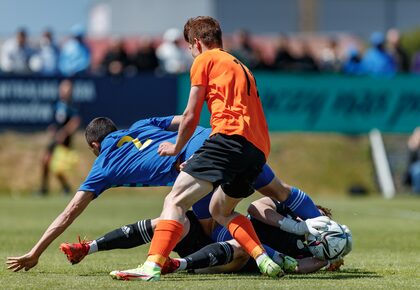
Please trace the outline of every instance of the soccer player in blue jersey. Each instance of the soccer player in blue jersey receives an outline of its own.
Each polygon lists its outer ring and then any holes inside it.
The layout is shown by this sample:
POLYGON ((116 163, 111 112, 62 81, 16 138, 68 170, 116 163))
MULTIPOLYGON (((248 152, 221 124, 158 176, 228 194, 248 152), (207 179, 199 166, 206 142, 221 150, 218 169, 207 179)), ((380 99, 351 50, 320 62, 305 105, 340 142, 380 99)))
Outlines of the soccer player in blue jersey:
MULTIPOLYGON (((171 185, 175 180, 179 172, 179 165, 186 160, 199 148, 210 133, 209 129, 198 127, 185 147, 175 156, 160 157, 156 151, 161 142, 174 142, 177 137, 177 130, 182 118, 181 116, 168 116, 170 117, 152 118, 138 121, 127 130, 118 130, 114 123, 110 119, 102 117, 94 119, 86 128, 85 136, 89 147, 97 157, 89 174, 65 209, 51 224, 40 239, 30 251, 23 256, 7 258, 8 269, 18 271, 22 269, 29 270, 37 264, 40 256, 53 241, 66 230, 77 217, 83 212, 90 202, 108 188, 119 186, 164 186, 171 185)), ((278 180, 267 165, 254 185, 262 191, 267 190, 279 193, 284 197, 284 203, 291 208, 296 214, 305 219, 319 216, 319 212, 310 198, 303 192, 296 188, 287 187, 278 180)), ((291 219, 283 218, 282 228, 293 231, 297 229, 314 230, 309 223, 296 222, 291 219)), ((208 211, 208 201, 204 201, 193 206, 203 222, 211 222, 208 211)))

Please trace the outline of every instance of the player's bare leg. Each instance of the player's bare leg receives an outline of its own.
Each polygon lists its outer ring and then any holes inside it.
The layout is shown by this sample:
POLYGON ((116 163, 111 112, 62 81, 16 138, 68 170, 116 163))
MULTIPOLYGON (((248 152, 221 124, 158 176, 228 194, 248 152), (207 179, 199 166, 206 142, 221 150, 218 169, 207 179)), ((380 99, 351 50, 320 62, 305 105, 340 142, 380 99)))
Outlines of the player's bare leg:
POLYGON ((284 274, 280 266, 270 259, 266 253, 254 230, 250 221, 244 216, 234 211, 235 207, 243 198, 233 198, 225 194, 220 186, 214 193, 210 203, 210 211, 214 219, 220 224, 228 228, 230 233, 239 243, 248 254, 256 260, 258 266, 263 274, 273 277, 283 276, 284 274))
POLYGON ((183 224, 185 220, 185 213, 192 205, 210 192, 213 188, 212 183, 203 180, 197 179, 185 172, 181 172, 176 181, 171 191, 165 199, 162 213, 160 217, 160 221, 156 227, 154 235, 147 260, 141 267, 123 271, 112 271, 110 274, 114 279, 129 280, 155 281, 160 280, 161 270, 169 255, 180 239, 183 231, 183 224))

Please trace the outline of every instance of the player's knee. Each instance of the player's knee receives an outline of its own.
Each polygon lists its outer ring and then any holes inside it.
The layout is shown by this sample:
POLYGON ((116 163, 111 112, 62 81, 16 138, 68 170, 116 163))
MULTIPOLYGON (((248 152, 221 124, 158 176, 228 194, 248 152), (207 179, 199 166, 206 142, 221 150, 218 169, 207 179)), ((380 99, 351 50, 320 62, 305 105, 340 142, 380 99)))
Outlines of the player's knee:
POLYGON ((164 207, 167 208, 172 208, 174 207, 182 209, 184 211, 186 211, 190 206, 191 208, 191 204, 189 204, 187 199, 182 195, 172 192, 165 197, 164 203, 164 207))
POLYGON ((236 240, 233 240, 229 241, 229 243, 232 247, 234 250, 234 259, 236 260, 247 261, 250 256, 248 254, 239 244, 236 240))
POLYGON ((215 221, 222 225, 226 225, 230 219, 231 213, 226 213, 221 209, 218 207, 210 207, 210 211, 211 215, 215 221))
POLYGON ((211 204, 209 207, 209 211, 212 217, 217 221, 218 221, 217 218, 219 217, 220 213, 220 208, 211 204))

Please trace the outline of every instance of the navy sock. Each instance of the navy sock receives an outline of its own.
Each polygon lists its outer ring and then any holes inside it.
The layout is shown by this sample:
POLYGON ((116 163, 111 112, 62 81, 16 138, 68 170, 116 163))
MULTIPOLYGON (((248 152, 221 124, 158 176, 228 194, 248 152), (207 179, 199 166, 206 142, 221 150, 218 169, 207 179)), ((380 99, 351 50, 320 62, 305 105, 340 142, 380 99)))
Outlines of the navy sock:
POLYGON ((232 261, 233 257, 234 250, 232 246, 228 243, 224 242, 219 242, 221 243, 217 243, 211 244, 206 246, 200 250, 183 258, 187 261, 187 269, 198 269, 220 265, 224 265, 229 263, 232 261))
POLYGON ((142 220, 132 224, 126 225, 122 227, 108 233, 103 236, 103 237, 96 239, 98 251, 102 251, 116 249, 127 249, 139 246, 150 242, 153 236, 153 230, 150 219, 146 220, 142 220))
POLYGON ((284 203, 291 211, 304 220, 309 218, 313 218, 317 217, 321 215, 318 209, 310 197, 306 193, 295 187, 292 187, 290 195, 284 203))

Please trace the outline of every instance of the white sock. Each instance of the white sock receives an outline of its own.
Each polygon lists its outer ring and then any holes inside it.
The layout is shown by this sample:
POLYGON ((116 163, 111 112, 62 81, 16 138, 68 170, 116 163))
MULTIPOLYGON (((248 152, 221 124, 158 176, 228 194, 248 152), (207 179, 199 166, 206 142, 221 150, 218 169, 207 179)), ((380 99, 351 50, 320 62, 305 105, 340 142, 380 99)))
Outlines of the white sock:
POLYGON ((94 253, 98 251, 98 247, 95 239, 94 241, 93 241, 89 244, 90 248, 89 247, 88 255, 94 253))
POLYGON ((180 264, 177 270, 178 271, 185 270, 187 267, 187 261, 185 259, 179 258, 174 258, 180 262, 180 264))
POLYGON ((157 263, 149 261, 146 261, 144 264, 144 265, 152 268, 156 268, 156 267, 161 269, 161 265, 160 267, 157 263))
POLYGON ((256 260, 257 265, 260 265, 264 258, 269 256, 265 253, 263 253, 257 257, 256 260))

